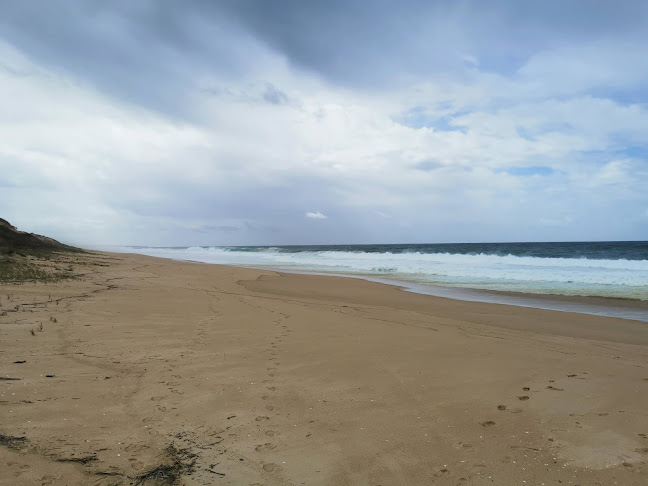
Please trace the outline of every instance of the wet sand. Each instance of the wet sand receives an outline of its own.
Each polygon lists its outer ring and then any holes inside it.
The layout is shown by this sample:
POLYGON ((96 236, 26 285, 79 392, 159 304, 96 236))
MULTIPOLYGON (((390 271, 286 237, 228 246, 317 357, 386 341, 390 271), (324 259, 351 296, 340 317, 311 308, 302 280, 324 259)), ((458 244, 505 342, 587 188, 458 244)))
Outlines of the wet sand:
POLYGON ((0 290, 0 460, 0 484, 167 484, 176 477, 177 484, 352 485, 612 484, 641 485, 648 483, 648 323, 555 311, 453 300, 405 292, 395 287, 355 279, 293 274, 164 260, 147 257, 98 253, 79 257, 72 267, 82 278, 53 284, 1 285, 0 290))

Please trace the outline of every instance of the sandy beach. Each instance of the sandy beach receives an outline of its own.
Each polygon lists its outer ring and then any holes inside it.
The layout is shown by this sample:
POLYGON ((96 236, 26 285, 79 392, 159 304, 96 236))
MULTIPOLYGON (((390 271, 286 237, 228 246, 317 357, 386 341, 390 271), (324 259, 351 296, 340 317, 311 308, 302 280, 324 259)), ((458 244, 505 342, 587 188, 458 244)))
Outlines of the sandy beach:
POLYGON ((293 274, 105 253, 67 256, 77 278, 58 282, 0 286, 0 485, 232 484, 237 485, 646 485, 648 481, 648 323, 503 305, 458 301, 404 292, 398 288, 356 279, 293 274))

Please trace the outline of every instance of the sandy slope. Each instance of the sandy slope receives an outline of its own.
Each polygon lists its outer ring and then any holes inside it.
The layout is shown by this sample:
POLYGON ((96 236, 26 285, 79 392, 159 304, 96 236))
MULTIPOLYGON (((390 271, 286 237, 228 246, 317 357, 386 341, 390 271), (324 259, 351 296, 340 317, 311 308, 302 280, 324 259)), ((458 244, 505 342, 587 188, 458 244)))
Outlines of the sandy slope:
POLYGON ((279 274, 273 272, 165 261, 143 256, 79 255, 75 270, 86 275, 82 279, 54 284, 3 285, 0 291, 0 376, 21 379, 0 381, 0 441, 0 484, 137 484, 163 484, 177 474, 179 484, 356 485, 602 484, 639 485, 648 484, 648 325, 644 323, 496 305, 460 302, 406 293, 395 288, 351 279, 279 274))

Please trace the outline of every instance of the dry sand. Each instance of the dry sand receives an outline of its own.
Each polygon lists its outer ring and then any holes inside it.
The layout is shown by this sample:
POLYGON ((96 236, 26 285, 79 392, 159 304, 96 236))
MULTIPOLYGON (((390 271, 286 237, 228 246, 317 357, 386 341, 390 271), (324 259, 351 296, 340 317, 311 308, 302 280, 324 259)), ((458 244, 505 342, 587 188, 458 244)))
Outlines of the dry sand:
POLYGON ((80 279, 52 284, 2 285, 0 294, 0 364, 0 483, 8 485, 166 484, 177 475, 177 484, 294 485, 598 485, 648 485, 648 323, 499 305, 464 302, 407 293, 393 287, 347 278, 279 274, 275 272, 169 261, 139 256, 93 254, 76 257, 75 272, 85 274, 80 279))

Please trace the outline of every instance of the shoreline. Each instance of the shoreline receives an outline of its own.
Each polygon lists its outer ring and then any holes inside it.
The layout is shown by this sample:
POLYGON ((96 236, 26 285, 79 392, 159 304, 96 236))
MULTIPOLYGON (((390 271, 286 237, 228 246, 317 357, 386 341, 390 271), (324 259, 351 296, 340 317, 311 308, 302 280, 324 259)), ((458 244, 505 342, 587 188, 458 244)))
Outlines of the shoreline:
MULTIPOLYGON (((455 289, 458 294, 464 289, 502 295, 520 292, 524 294, 541 295, 548 299, 555 295, 648 301, 647 242, 636 242, 632 247, 603 245, 599 242, 570 242, 566 243, 478 243, 470 252, 466 244, 380 245, 320 245, 310 246, 230 247, 122 248, 122 250, 153 256, 256 268, 270 268, 281 271, 321 274, 359 276, 363 278, 394 281, 409 288, 424 288, 430 286, 455 289)), ((644 315, 638 318, 645 321, 648 316, 644 315)), ((480 300, 473 296, 467 300, 480 300)))
POLYGON ((644 414, 648 396, 648 327, 636 321, 487 303, 470 302, 404 292, 399 287, 352 278, 297 274, 222 265, 208 265, 137 255, 100 252, 66 257, 78 278, 57 282, 0 286, 0 410, 4 418, 0 431, 1 484, 127 485, 133 483, 155 484, 160 472, 177 475, 177 484, 244 484, 287 485, 426 484, 478 486, 494 484, 604 484, 645 485, 648 477, 648 431, 644 414))
MULTIPOLYGON (((525 292, 504 291, 465 287, 455 287, 433 284, 425 284, 407 281, 363 275, 342 275, 311 272, 289 272, 279 270, 286 273, 327 276, 337 276, 345 278, 356 278, 371 282, 375 282, 397 287, 403 291, 468 302, 489 303, 556 311, 561 312, 568 312, 606 317, 617 318, 642 322, 648 322, 648 301, 639 299, 578 295, 544 294, 525 292)), ((258 267, 262 269, 272 270, 272 267, 258 267)))
MULTIPOLYGON (((385 278, 362 274, 349 274, 294 270, 289 270, 283 267, 262 266, 241 264, 216 263, 154 256, 160 258, 174 261, 208 265, 229 266, 237 268, 257 269, 289 274, 302 275, 314 275, 328 277, 351 278, 392 286, 408 292, 468 302, 488 303, 574 313, 636 321, 648 323, 648 300, 588 295, 568 295, 492 290, 468 287, 456 287, 385 278)), ((138 253, 118 253, 130 255, 143 255, 138 253)))

